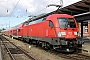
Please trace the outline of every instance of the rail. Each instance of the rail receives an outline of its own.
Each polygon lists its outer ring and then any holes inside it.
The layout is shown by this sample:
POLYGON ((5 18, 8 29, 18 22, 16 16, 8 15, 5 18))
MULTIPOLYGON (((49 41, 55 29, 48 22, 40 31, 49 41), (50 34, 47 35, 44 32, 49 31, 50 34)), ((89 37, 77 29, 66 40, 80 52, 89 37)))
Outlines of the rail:
POLYGON ((25 54, 28 58, 32 60, 37 60, 35 58, 28 54, 26 50, 22 49, 22 48, 17 46, 13 43, 9 41, 9 40, 2 36, 0 36, 1 39, 3 44, 8 52, 9 55, 12 60, 16 60, 13 56, 9 49, 3 40, 5 40, 12 44, 14 46, 25 54))

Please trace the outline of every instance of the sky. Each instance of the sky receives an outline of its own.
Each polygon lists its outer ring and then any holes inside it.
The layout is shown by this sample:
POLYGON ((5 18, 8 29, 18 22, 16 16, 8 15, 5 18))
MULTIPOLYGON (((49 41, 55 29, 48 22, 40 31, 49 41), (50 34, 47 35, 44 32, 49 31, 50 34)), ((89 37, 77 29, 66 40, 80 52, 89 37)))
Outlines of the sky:
MULTIPOLYGON (((36 16, 43 13, 48 13, 56 10, 58 8, 54 6, 47 7, 48 5, 53 4, 60 5, 60 1, 62 0, 0 0, 0 29, 5 28, 7 28, 15 26, 23 22, 28 20, 30 18, 27 16, 36 16)), ((64 7, 77 2, 82 0, 63 0, 63 7, 64 7)))

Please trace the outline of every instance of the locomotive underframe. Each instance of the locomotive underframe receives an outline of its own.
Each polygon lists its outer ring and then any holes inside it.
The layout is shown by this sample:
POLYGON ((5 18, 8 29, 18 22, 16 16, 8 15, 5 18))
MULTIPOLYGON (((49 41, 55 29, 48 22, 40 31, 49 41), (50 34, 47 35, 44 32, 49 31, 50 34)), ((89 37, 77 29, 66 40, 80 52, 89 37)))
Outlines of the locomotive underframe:
POLYGON ((29 43, 33 43, 39 45, 39 44, 43 46, 41 47, 48 47, 54 49, 60 48, 61 49, 65 49, 63 50, 67 49, 66 50, 70 49, 81 48, 82 46, 82 42, 83 44, 82 39, 81 37, 77 37, 76 39, 72 39, 58 38, 47 38, 35 37, 31 36, 33 37, 27 36, 23 36, 23 38, 22 36, 23 40, 29 43))

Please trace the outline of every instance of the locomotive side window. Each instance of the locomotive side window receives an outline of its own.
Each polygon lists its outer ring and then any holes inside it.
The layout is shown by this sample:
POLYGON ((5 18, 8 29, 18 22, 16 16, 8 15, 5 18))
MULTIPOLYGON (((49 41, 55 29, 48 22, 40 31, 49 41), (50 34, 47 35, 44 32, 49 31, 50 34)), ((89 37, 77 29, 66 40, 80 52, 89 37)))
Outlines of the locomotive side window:
POLYGON ((41 20, 44 21, 46 20, 46 17, 45 17, 41 20))
POLYGON ((73 18, 58 18, 58 20, 60 28, 76 28, 76 26, 75 22, 73 18))
POLYGON ((18 32, 20 32, 20 29, 18 29, 18 32))
POLYGON ((43 18, 36 20, 29 23, 29 25, 36 24, 42 22, 43 18))
POLYGON ((52 29, 54 26, 54 25, 52 21, 50 19, 49 21, 49 25, 52 29))

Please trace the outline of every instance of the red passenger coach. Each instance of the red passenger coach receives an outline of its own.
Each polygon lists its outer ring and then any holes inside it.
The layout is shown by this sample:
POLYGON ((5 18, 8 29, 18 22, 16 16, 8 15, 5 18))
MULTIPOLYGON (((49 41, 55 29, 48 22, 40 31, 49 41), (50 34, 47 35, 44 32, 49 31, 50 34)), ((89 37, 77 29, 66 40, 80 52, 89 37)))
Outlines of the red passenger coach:
POLYGON ((11 34, 12 32, 11 36, 15 38, 19 38, 22 37, 23 33, 23 28, 24 24, 20 24, 16 26, 11 28, 11 34))
POLYGON ((82 46, 82 40, 79 36, 78 29, 78 25, 76 21, 73 16, 66 14, 54 14, 50 15, 45 18, 45 17, 43 18, 33 19, 37 21, 30 22, 27 26, 24 26, 23 33, 23 39, 30 43, 35 43, 39 45, 39 44, 43 46, 41 47, 45 47, 55 49, 60 49, 60 50, 69 52, 71 51, 75 51, 75 48, 78 48, 76 47, 81 48, 82 46))
POLYGON ((2 34, 7 36, 8 34, 9 36, 9 30, 8 29, 3 31, 2 30, 2 34))
POLYGON ((23 29, 24 25, 23 23, 21 24, 20 24, 17 31, 18 31, 18 37, 20 37, 20 39, 23 35, 23 31, 24 27, 23 29))

